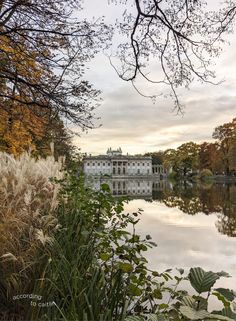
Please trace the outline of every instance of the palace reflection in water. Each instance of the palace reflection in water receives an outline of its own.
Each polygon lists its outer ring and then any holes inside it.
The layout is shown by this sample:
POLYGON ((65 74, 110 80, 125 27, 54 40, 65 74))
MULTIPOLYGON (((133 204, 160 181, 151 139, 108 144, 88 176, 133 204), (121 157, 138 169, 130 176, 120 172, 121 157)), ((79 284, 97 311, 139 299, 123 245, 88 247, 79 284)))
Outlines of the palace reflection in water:
POLYGON ((194 215, 201 213, 207 215, 214 214, 216 217, 216 221, 215 225, 218 231, 222 234, 232 237, 236 237, 236 184, 216 183, 211 183, 205 184, 185 182, 178 183, 172 183, 167 180, 143 179, 138 178, 126 179, 107 179, 102 178, 98 179, 87 180, 87 184, 91 186, 95 190, 99 190, 102 183, 108 184, 114 196, 126 196, 130 199, 142 199, 149 202, 157 202, 164 205, 168 208, 176 208, 185 214, 194 215))

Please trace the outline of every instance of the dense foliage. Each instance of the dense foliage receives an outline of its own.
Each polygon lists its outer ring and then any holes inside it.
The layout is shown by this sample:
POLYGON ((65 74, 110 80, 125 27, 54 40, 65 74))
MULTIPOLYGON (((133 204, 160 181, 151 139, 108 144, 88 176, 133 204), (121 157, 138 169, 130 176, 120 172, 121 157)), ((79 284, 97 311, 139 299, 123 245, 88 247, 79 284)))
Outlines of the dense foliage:
POLYGON ((0 219, 1 226, 8 224, 8 229, 4 230, 5 245, 1 252, 0 265, 1 275, 0 279, 1 317, 5 320, 84 320, 100 321, 159 320, 185 320, 208 319, 229 321, 235 319, 235 291, 214 287, 215 282, 221 277, 229 277, 226 273, 207 272, 199 268, 192 268, 188 274, 181 269, 169 270, 163 272, 150 270, 144 253, 154 245, 149 234, 143 238, 135 232, 142 210, 135 213, 124 213, 124 200, 113 198, 108 187, 105 183, 100 192, 95 192, 84 186, 83 178, 68 172, 63 178, 60 165, 51 159, 35 161, 28 156, 16 161, 10 156, 5 155, 2 159, 2 169, 7 174, 1 189, 1 194, 4 198, 13 196, 11 182, 14 176, 12 163, 18 168, 18 181, 15 194, 19 200, 17 211, 11 207, 6 217, 6 206, 0 219), (225 307, 218 312, 210 312, 208 304, 209 296, 215 296, 225 307), (195 292, 188 293, 183 289, 189 281, 195 292), (15 226, 13 221, 24 218, 21 226, 15 226), (38 187, 34 192, 31 182, 34 178, 38 187), (47 181, 50 174, 59 178, 53 181, 47 181), (28 173, 23 181, 20 175, 23 171, 28 173), (31 293, 32 297, 21 298, 22 294, 29 295, 31 293), (26 171, 30 168, 34 169, 32 173, 26 171), (24 188, 29 185, 30 193, 24 188), (26 244, 30 245, 26 251, 26 244), (47 207, 52 203, 53 207, 47 207), (5 161, 4 157, 10 160, 5 161))

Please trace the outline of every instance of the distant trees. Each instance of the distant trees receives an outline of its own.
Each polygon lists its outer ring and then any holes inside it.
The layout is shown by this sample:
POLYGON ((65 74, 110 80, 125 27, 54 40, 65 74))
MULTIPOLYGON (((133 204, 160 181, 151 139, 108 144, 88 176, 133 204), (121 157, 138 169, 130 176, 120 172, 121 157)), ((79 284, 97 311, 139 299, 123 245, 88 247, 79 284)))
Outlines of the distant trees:
POLYGON ((145 154, 145 156, 152 156, 152 164, 155 165, 159 165, 163 164, 164 158, 164 152, 162 151, 159 151, 155 152, 150 152, 145 154))
POLYGON ((213 138, 217 139, 219 143, 222 156, 222 158, 226 175, 229 175, 231 171, 236 169, 235 165, 236 161, 235 149, 236 147, 236 118, 234 118, 231 122, 223 124, 223 125, 216 127, 213 133, 213 138))
POLYGON ((232 175, 236 173, 236 117, 232 121, 215 128, 213 133, 213 137, 217 141, 213 142, 204 142, 200 144, 197 144, 193 142, 187 142, 175 149, 169 149, 156 153, 154 152, 149 154, 155 157, 156 154, 161 156, 161 164, 170 169, 171 168, 178 176, 188 176, 207 169, 214 174, 219 174, 232 175))
POLYGON ((193 142, 188 142, 183 144, 176 149, 169 149, 165 151, 164 156, 164 165, 169 168, 172 168, 174 172, 175 172, 182 176, 187 176, 190 172, 194 172, 198 169, 199 157, 199 145, 193 142))
POLYGON ((223 171, 222 156, 222 154, 219 143, 211 143, 205 142, 201 144, 200 143, 199 156, 199 170, 209 169, 213 173, 222 173, 223 171))

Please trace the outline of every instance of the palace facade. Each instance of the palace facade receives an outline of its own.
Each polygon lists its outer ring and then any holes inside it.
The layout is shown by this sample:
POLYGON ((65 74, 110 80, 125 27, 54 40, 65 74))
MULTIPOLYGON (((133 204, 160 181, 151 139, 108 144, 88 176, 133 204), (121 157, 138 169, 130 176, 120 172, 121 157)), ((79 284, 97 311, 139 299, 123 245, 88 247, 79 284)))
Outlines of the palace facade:
MULTIPOLYGON (((84 171, 85 175, 100 176, 107 175, 111 177, 130 176, 151 176, 155 173, 157 173, 157 169, 153 170, 152 160, 152 156, 141 156, 123 155, 121 148, 113 151, 110 147, 107 151, 106 155, 91 156, 86 156, 83 161, 84 167, 84 171)), ((165 174, 163 167, 159 164, 159 174, 165 174)))

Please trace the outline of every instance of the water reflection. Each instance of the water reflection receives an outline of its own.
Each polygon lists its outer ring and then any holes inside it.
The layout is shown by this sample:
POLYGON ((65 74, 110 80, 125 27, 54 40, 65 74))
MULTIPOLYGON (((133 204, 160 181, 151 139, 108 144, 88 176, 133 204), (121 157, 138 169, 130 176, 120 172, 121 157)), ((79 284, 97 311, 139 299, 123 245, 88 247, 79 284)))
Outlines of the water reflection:
POLYGON ((165 204, 168 207, 175 207, 179 209, 184 213, 192 215, 199 213, 204 213, 205 215, 216 214, 217 212, 217 218, 216 227, 220 233, 228 236, 235 237, 236 235, 236 184, 224 184, 220 183, 202 184, 192 184, 185 182, 181 182, 183 183, 174 185, 172 189, 166 189, 160 192, 153 193, 153 199, 165 204))
POLYGON ((174 184, 166 180, 141 179, 137 178, 127 179, 107 179, 101 178, 99 179, 87 180, 87 184, 91 186, 94 190, 99 190, 102 183, 107 182, 114 196, 127 196, 133 199, 143 199, 149 202, 156 202, 164 204, 167 208, 178 208, 182 212, 190 215, 194 215, 198 213, 203 213, 206 215, 215 214, 217 215, 216 228, 222 234, 233 237, 236 237, 236 184, 222 183, 212 183, 204 184, 196 183, 194 184, 186 181, 178 184, 174 184))

